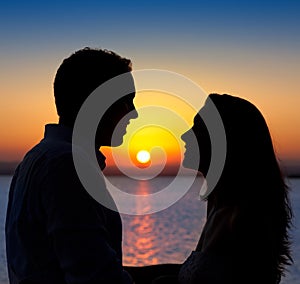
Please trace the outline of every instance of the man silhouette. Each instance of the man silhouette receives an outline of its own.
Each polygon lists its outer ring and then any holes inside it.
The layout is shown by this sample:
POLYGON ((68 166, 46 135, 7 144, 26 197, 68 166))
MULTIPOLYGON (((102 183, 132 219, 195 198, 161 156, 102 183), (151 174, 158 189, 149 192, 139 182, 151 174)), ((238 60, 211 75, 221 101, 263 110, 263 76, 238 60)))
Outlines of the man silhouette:
MULTIPOLYGON (((72 133, 77 114, 86 98, 102 83, 118 75, 131 71, 131 64, 130 60, 123 58, 111 51, 85 48, 76 52, 63 61, 57 72, 54 83, 54 92, 57 111, 59 118, 59 123, 46 125, 44 139, 27 153, 15 172, 10 188, 6 222, 6 243, 8 270, 10 283, 36 284, 85 283, 132 283, 131 277, 122 267, 122 250, 121 246, 122 236, 121 220, 119 213, 103 206, 94 200, 83 187, 78 177, 74 166, 72 154, 72 133)), ((137 116, 133 103, 134 94, 129 94, 119 100, 110 107, 99 122, 95 141, 96 157, 102 170, 105 166, 105 158, 99 150, 100 146, 117 146, 121 144, 126 125, 117 134, 112 145, 112 135, 116 126, 125 115, 129 114, 128 120, 137 116)), ((99 186, 99 190, 106 191, 104 180, 99 186)), ((133 84, 133 78, 129 83, 133 84)))

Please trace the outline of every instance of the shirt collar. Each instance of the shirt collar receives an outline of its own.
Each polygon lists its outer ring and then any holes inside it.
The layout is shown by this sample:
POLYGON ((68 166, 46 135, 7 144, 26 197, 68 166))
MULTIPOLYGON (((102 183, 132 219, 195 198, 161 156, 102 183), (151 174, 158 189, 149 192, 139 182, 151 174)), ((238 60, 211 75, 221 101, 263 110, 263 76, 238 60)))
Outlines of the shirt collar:
MULTIPOLYGON (((72 143, 72 139, 73 129, 70 127, 60 124, 47 124, 45 127, 44 139, 49 140, 64 141, 62 142, 72 143)), ((96 157, 101 170, 104 170, 106 163, 105 162, 106 158, 100 151, 96 151, 96 157)))
POLYGON ((72 132, 73 134, 72 128, 64 125, 58 124, 47 124, 45 127, 44 139, 56 140, 72 143, 72 132))

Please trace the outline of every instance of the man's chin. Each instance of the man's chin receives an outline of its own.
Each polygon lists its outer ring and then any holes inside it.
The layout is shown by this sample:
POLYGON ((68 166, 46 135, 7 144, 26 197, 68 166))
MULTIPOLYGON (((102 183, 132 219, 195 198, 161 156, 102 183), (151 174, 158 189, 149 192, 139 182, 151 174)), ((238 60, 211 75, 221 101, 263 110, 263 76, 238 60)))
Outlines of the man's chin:
POLYGON ((111 141, 110 146, 113 147, 118 147, 122 145, 123 144, 124 136, 120 136, 122 137, 113 137, 115 138, 111 141))

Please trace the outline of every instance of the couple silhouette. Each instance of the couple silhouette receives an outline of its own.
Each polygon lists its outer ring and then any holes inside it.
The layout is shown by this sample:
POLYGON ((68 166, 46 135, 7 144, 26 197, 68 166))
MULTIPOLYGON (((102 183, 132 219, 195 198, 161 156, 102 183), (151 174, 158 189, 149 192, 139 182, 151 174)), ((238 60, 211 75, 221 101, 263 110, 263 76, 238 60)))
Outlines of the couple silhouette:
MULTIPOLYGON (((195 117, 193 127, 181 137, 186 144, 186 151, 183 165, 201 172, 205 177, 208 172, 213 151, 205 114, 210 113, 212 105, 217 108, 224 126, 227 143, 227 152, 223 171, 216 185, 211 185, 208 178, 206 188, 214 187, 207 197, 207 219, 196 248, 183 264, 165 264, 142 267, 123 267, 122 262, 122 227, 120 213, 104 206, 89 195, 77 175, 72 156, 72 134, 77 115, 85 100, 99 85, 116 76, 132 71, 131 61, 107 50, 85 48, 76 52, 63 61, 57 72, 54 83, 54 93, 59 123, 46 125, 44 138, 27 153, 15 172, 10 188, 5 230, 9 281, 13 284, 40 284, 143 283, 219 284, 252 283, 279 283, 286 268, 292 261, 288 231, 291 225, 292 213, 288 196, 288 190, 278 164, 267 125, 259 110, 246 100, 228 95, 210 94, 203 107, 195 117), (198 164, 193 163, 194 151, 191 141, 191 135, 195 135, 201 157, 198 164)), ((95 137, 95 151, 99 167, 103 170, 105 166, 105 158, 98 149, 102 146, 120 146, 129 120, 138 117, 133 102, 135 93, 120 98, 108 108, 99 122, 95 137), (115 128, 125 115, 127 120, 115 133, 115 128)), ((102 179, 97 187, 103 192, 107 192, 105 183, 102 179)), ((132 76, 128 84, 134 84, 132 76)), ((212 123, 215 117, 209 116, 212 123)))

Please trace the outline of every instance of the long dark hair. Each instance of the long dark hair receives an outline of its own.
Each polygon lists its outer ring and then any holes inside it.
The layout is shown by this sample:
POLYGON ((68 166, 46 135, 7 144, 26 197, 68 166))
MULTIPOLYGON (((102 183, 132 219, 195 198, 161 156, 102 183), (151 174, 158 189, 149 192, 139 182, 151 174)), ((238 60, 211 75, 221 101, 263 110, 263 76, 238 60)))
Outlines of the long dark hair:
MULTIPOLYGON (((290 248, 289 230, 291 226, 292 216, 292 211, 288 195, 288 187, 281 172, 275 153, 268 127, 260 111, 252 104, 246 100, 228 95, 211 94, 209 98, 214 104, 218 110, 223 122, 227 141, 227 154, 223 172, 217 185, 208 198, 208 205, 233 207, 238 208, 237 223, 243 236, 250 242, 249 249, 259 249, 258 257, 262 254, 261 264, 269 265, 278 284, 286 266, 292 263, 290 248)), ((206 135, 201 134, 200 152, 211 152, 207 148, 209 136, 207 131, 206 135), (201 145, 206 148, 201 150, 201 145)), ((199 170, 205 173, 210 162, 206 159, 199 166, 199 170)))

